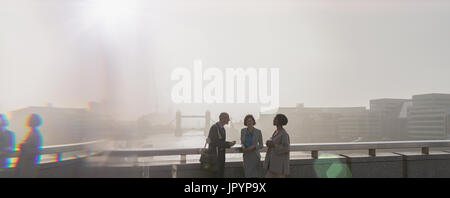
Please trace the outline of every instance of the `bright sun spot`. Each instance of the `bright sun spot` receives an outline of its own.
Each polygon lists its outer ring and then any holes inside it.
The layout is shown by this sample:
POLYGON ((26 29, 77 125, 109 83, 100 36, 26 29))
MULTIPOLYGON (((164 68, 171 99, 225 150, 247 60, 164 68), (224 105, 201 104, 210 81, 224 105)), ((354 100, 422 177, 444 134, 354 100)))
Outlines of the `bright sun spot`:
POLYGON ((116 26, 125 25, 129 25, 135 21, 137 16, 137 6, 136 0, 85 0, 83 4, 83 14, 86 21, 90 23, 98 24, 102 24, 108 26, 112 25, 116 26))

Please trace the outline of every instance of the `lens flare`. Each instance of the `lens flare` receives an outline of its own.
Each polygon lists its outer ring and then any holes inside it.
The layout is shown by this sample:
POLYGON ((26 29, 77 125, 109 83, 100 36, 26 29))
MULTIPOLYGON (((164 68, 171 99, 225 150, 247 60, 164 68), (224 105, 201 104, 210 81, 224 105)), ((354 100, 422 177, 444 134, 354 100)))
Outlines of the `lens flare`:
POLYGON ((351 172, 347 164, 346 163, 341 161, 339 156, 333 154, 325 153, 324 153, 319 155, 319 159, 315 160, 313 164, 315 173, 318 178, 351 178, 352 176, 351 172))

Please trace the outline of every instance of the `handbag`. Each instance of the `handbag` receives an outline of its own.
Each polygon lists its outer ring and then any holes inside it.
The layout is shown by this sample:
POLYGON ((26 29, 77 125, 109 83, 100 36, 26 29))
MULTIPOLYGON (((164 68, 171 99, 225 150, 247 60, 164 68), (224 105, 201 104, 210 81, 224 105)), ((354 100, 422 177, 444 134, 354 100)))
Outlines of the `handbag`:
MULTIPOLYGON (((201 169, 211 172, 216 172, 217 170, 217 160, 218 154, 217 147, 213 147, 215 148, 215 151, 210 148, 206 148, 206 145, 210 143, 210 139, 208 138, 207 138, 203 149, 201 149, 201 154, 200 159, 201 169)), ((219 132, 219 129, 217 129, 218 137, 220 138, 221 136, 219 132)))

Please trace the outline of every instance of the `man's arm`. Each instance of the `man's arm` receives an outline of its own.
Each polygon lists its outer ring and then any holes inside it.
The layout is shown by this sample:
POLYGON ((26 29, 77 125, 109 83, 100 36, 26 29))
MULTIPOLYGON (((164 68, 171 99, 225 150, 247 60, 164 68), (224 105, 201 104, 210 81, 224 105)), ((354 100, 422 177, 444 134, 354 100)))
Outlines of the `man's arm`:
POLYGON ((230 148, 230 147, 229 143, 224 141, 220 141, 218 137, 218 130, 219 130, 217 126, 215 125, 213 125, 210 129, 208 137, 210 140, 210 146, 222 148, 230 148))

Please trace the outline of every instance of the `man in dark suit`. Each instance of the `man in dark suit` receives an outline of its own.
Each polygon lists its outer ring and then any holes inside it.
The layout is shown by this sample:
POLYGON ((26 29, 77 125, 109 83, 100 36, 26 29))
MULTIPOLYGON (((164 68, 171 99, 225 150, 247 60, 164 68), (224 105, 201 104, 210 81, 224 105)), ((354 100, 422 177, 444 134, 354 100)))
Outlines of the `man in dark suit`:
POLYGON ((210 130, 208 135, 209 149, 211 152, 215 152, 217 157, 217 162, 216 164, 217 168, 216 177, 220 178, 224 178, 225 158, 225 149, 235 145, 236 141, 231 142, 227 142, 226 139, 226 132, 224 126, 224 125, 228 124, 230 120, 229 117, 228 113, 223 112, 219 116, 219 122, 218 122, 211 126, 210 130))

